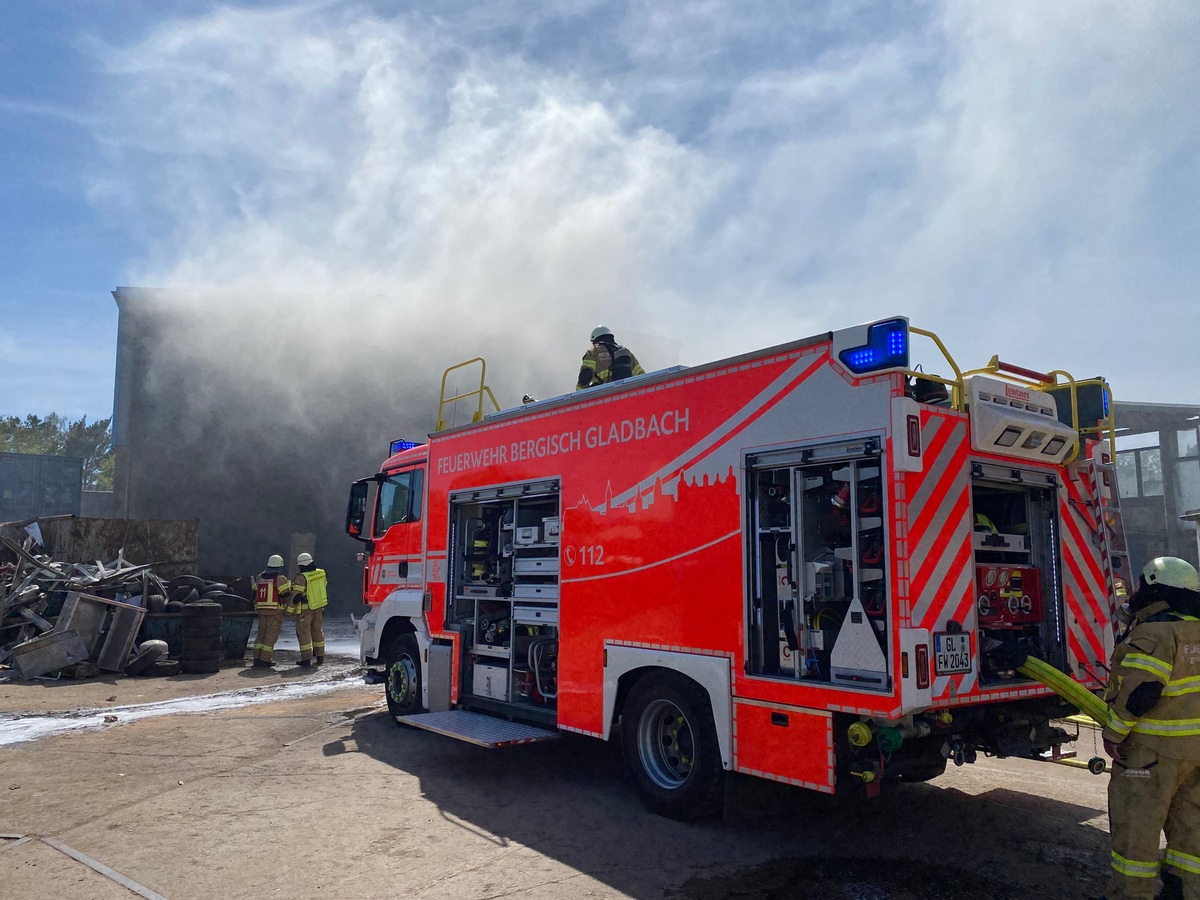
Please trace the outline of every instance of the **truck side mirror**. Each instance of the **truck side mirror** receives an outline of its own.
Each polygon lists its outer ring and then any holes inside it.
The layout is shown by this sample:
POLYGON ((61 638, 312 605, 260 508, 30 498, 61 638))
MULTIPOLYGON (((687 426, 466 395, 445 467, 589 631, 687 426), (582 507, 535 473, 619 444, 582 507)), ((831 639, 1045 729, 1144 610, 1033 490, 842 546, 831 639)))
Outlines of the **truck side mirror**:
POLYGON ((367 540, 363 535, 365 524, 368 489, 368 480, 362 480, 352 484, 348 505, 346 519, 346 531, 348 535, 357 540, 363 541, 367 540))

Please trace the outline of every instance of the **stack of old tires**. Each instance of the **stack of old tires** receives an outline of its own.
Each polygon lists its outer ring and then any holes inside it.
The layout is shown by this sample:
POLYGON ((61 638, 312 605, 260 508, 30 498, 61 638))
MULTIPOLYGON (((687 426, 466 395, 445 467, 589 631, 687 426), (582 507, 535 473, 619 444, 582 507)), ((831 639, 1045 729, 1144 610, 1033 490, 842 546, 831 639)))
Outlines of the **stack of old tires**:
POLYGON ((225 613, 236 613, 253 612, 254 602, 230 592, 229 585, 190 575, 181 575, 172 579, 163 586, 164 595, 152 595, 148 598, 147 609, 150 613, 176 613, 183 612, 184 607, 199 601, 211 601, 219 604, 225 613))
POLYGON ((182 673, 189 674, 206 674, 218 672, 221 668, 223 656, 222 621, 222 606, 216 602, 201 600, 186 604, 183 609, 183 630, 182 651, 180 659, 182 673))

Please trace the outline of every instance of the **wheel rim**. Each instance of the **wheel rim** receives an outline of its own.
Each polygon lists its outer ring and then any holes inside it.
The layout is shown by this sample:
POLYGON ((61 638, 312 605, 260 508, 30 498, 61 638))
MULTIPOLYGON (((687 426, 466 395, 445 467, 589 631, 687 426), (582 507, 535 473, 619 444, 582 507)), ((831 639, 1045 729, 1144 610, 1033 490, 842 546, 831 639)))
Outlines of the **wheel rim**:
POLYGON ((691 726, 683 712, 675 704, 659 698, 647 706, 641 717, 638 728, 638 749, 643 769, 651 780, 659 787, 668 790, 676 789, 686 781, 692 770, 695 760, 695 745, 691 726))
POLYGON ((403 655, 393 663, 389 670, 388 685, 388 691, 393 701, 401 710, 406 711, 412 708, 415 697, 416 671, 415 664, 411 657, 403 655))

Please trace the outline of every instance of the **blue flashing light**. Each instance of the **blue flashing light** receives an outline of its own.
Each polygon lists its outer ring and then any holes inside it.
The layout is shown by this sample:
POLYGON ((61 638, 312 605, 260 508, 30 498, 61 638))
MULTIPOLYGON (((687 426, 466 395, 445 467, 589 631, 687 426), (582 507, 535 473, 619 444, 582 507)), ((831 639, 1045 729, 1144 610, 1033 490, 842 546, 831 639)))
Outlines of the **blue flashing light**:
POLYGON ((1109 416, 1109 408, 1110 398, 1107 386, 1102 386, 1102 394, 1103 416, 1106 420, 1109 416))
POLYGON ((401 439, 392 441, 389 448, 391 455, 420 446, 422 442, 419 442, 401 439))
POLYGON ((902 318, 872 324, 868 330, 868 341, 866 345, 844 350, 838 355, 841 362, 854 373, 859 374, 893 368, 907 368, 909 360, 908 355, 908 333, 907 324, 902 318))

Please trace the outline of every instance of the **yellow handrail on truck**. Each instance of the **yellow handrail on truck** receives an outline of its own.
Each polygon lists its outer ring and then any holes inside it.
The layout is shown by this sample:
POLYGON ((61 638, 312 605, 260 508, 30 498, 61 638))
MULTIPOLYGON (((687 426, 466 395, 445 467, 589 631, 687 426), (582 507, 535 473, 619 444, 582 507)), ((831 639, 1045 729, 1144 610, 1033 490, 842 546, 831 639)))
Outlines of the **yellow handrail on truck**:
POLYGON ((436 430, 440 431, 447 427, 444 415, 444 409, 448 403, 450 405, 471 397, 478 397, 478 402, 476 408, 472 414, 471 422, 477 422, 483 419, 483 400, 485 396, 491 401, 495 411, 500 411, 500 407, 490 388, 486 383, 486 361, 481 357, 477 357, 449 367, 445 371, 442 377, 436 430), (479 388, 451 398, 446 398, 446 384, 448 377, 452 371, 470 366, 477 362, 480 367, 479 388))

